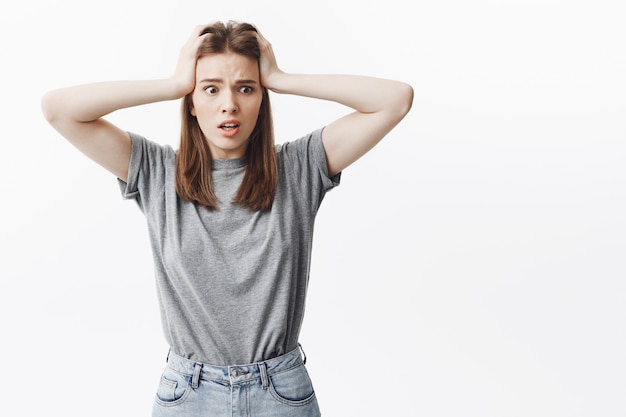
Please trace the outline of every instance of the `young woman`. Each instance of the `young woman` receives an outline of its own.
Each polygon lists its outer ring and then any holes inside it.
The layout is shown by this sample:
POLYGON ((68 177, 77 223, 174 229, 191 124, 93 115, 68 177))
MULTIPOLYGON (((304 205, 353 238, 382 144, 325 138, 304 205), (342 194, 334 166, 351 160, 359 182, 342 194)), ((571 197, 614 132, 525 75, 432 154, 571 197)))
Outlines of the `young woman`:
POLYGON ((60 89, 46 93, 42 100, 43 113, 52 126, 83 153, 118 177, 123 197, 135 200, 146 217, 155 265, 157 287, 164 333, 171 350, 154 402, 153 416, 319 416, 319 409, 298 342, 308 280, 314 219, 325 193, 340 183, 340 173, 379 142, 409 111, 413 97, 413 88, 402 82, 352 75, 309 75, 284 73, 278 66, 270 43, 250 23, 222 22, 196 27, 181 52, 174 76, 160 80, 103 82, 60 89), (350 107, 355 111, 291 142, 275 146, 268 91, 334 101, 350 107), (119 109, 182 97, 182 137, 177 151, 121 129, 102 118, 119 109))

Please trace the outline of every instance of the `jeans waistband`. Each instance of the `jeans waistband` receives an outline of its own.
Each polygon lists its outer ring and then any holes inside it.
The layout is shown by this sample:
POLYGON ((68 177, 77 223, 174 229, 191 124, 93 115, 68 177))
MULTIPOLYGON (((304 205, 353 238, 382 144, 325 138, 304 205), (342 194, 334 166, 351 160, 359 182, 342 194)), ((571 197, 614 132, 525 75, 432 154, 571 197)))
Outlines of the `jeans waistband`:
POLYGON ((278 373, 283 372, 305 363, 300 344, 298 347, 285 354, 265 361, 248 364, 225 366, 219 366, 195 361, 184 358, 171 351, 168 356, 168 367, 183 374, 193 375, 193 385, 197 388, 199 380, 208 380, 236 384, 245 382, 260 378, 265 385, 268 376, 278 373))

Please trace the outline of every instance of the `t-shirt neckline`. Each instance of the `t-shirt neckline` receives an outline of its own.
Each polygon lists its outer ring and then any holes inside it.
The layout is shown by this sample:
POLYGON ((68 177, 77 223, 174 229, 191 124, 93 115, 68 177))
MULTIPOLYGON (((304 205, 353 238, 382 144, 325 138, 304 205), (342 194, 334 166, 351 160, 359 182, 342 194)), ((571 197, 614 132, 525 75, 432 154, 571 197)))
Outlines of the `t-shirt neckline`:
POLYGON ((214 170, 224 170, 240 168, 246 166, 246 160, 245 155, 244 157, 229 159, 213 159, 211 169, 214 170))

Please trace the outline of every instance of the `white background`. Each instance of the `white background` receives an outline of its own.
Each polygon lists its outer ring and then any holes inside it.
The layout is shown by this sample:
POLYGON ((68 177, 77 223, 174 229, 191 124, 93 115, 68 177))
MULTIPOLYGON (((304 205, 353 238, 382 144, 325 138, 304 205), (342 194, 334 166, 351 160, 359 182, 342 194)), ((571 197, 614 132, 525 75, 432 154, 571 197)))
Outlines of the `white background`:
MULTIPOLYGON (((318 216, 307 313, 301 338, 324 416, 605 417, 626 415, 626 166, 626 11, 620 0, 552 1, 493 0, 268 2, 255 0, 230 2, 109 0, 105 2, 39 0, 1 3, 0 18, 2 119, 0 236, 1 414, 13 416, 148 416, 167 350, 162 339, 145 220, 133 202, 121 200, 115 179, 65 142, 42 118, 39 98, 48 89, 91 81, 167 77, 174 69, 179 49, 195 25, 229 19, 254 22, 273 44, 281 68, 290 72, 355 73, 403 80, 415 87, 415 104, 406 119, 375 149, 344 172, 341 186, 328 195, 318 216)), ((272 94, 278 142, 299 137, 348 111, 333 103, 272 94)), ((125 129, 177 146, 179 102, 166 102, 115 113, 109 118, 125 129)))

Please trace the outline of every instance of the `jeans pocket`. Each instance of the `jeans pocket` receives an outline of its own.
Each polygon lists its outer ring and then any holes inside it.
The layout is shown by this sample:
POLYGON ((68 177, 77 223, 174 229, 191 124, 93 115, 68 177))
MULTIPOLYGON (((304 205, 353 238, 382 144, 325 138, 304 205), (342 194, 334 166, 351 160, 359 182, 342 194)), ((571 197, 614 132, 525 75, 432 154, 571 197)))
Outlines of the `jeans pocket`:
POLYGON ((173 406, 178 405, 185 401, 191 390, 191 380, 192 376, 179 373, 169 368, 166 368, 161 377, 157 391, 155 401, 162 406, 173 406))
POLYGON ((294 368, 269 376, 269 390, 272 396, 278 401, 284 404, 292 406, 301 406, 306 405, 315 400, 315 394, 312 383, 304 365, 302 364, 294 368))

